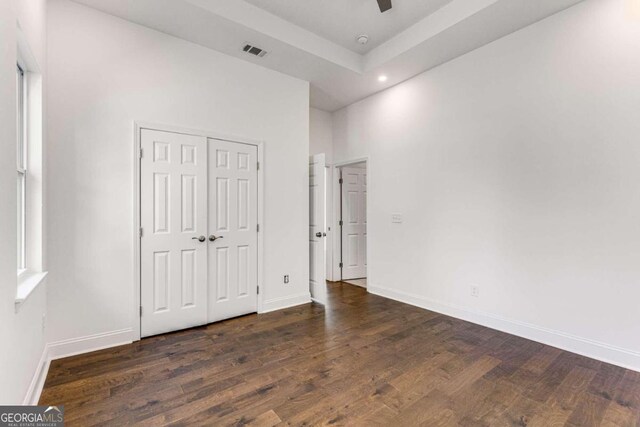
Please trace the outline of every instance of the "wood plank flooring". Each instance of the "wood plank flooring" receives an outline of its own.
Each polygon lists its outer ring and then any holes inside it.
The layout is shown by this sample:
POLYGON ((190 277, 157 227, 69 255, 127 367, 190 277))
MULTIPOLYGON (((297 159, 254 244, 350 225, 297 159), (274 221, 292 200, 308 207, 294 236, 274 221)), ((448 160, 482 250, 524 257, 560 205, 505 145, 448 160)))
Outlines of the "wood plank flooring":
POLYGON ((203 327, 145 339, 133 344, 54 361, 50 368, 40 404, 64 404, 67 425, 131 425, 300 426, 325 425, 384 426, 640 426, 640 374, 510 335, 366 293, 364 289, 342 283, 330 284, 328 307, 310 304, 263 315, 251 315, 203 327))

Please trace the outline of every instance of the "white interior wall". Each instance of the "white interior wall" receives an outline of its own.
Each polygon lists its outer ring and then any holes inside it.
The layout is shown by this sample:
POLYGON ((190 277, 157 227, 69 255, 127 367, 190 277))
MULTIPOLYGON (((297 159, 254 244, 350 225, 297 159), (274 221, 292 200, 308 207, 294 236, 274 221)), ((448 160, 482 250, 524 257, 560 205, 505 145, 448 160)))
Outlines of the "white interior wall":
POLYGON ((55 342, 117 331, 127 331, 137 319, 133 312, 133 235, 133 158, 134 120, 207 130, 265 141, 265 221, 260 231, 264 233, 264 279, 261 286, 268 309, 309 301, 307 222, 308 218, 309 87, 307 83, 64 0, 51 0, 49 6, 49 133, 51 144, 49 155, 49 289, 51 340, 55 342), (284 274, 290 275, 290 284, 283 284, 284 274))
POLYGON ((325 154, 326 163, 330 166, 333 162, 333 157, 332 114, 328 112, 310 107, 309 115, 310 117, 309 121, 310 137, 309 141, 310 149, 310 155, 321 154, 325 154))
POLYGON ((16 89, 15 74, 17 59, 17 27, 18 23, 42 72, 45 76, 46 56, 46 0, 11 0, 0 2, 0 152, 0 235, 0 340, 3 344, 0 353, 0 404, 21 404, 27 395, 44 348, 43 316, 46 312, 46 293, 45 284, 39 285, 23 304, 16 308, 15 304, 17 280, 17 261, 16 257, 17 233, 16 208, 16 89))
POLYGON ((375 292, 640 370, 640 245, 640 83, 640 23, 625 13, 625 0, 589 0, 333 114, 335 162, 369 156, 369 290, 375 292), (403 213, 403 224, 391 224, 391 213, 403 213), (470 286, 479 285, 479 297, 471 297, 470 286))

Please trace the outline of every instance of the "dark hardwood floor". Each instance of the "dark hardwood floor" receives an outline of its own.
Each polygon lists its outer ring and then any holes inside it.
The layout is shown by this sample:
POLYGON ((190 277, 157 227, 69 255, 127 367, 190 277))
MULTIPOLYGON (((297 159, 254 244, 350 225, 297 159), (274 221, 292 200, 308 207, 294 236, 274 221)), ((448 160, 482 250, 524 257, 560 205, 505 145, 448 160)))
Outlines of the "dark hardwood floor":
POLYGON ((251 315, 185 331, 145 339, 133 344, 52 362, 40 404, 64 404, 67 425, 275 425, 450 426, 634 426, 640 424, 640 374, 500 332, 376 296, 354 286, 340 283, 329 285, 329 306, 306 305, 263 315, 251 315))

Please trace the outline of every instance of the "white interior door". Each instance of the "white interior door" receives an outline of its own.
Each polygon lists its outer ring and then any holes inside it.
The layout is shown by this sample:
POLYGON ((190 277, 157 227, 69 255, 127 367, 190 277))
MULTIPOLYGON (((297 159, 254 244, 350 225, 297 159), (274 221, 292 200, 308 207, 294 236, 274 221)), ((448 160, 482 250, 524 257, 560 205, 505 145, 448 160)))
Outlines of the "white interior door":
POLYGON ((326 197, 325 193, 326 189, 325 176, 326 172, 325 165, 325 158, 324 154, 316 155, 310 157, 309 166, 309 242, 310 266, 310 292, 313 300, 326 305, 326 276, 325 261, 326 221, 325 217, 326 213, 326 197))
POLYGON ((141 336, 148 336, 199 325, 207 323, 207 242, 200 239, 207 234, 207 138, 144 129, 141 133, 141 217, 142 234, 141 241, 141 336))
POLYGON ((257 266, 257 190, 257 146, 209 139, 209 257, 209 321, 212 322, 250 313, 257 312, 258 273, 257 266))
POLYGON ((366 205, 367 189, 367 168, 345 167, 342 171, 342 240, 342 280, 346 280, 366 277, 366 253, 367 231, 366 205))

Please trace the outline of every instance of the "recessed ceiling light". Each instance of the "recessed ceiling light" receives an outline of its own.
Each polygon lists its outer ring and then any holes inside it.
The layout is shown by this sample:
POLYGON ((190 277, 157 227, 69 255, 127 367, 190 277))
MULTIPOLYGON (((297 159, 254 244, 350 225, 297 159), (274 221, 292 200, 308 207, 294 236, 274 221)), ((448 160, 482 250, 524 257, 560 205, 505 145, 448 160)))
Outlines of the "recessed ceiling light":
POLYGON ((387 81, 387 76, 385 75, 380 75, 378 78, 379 83, 380 82, 384 82, 387 81))

